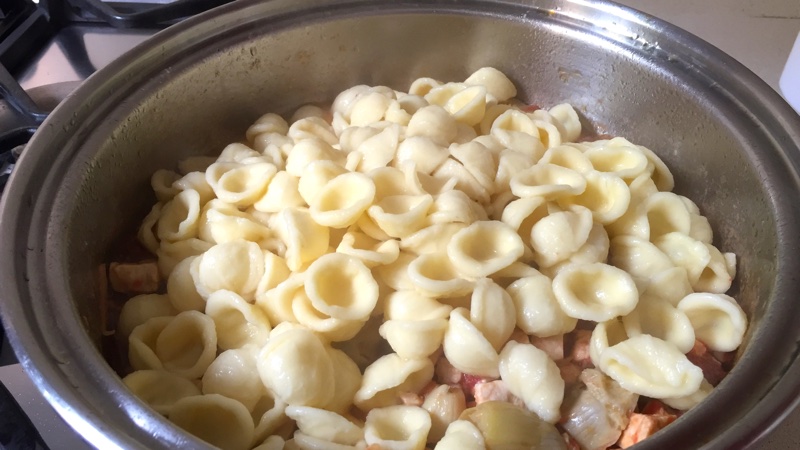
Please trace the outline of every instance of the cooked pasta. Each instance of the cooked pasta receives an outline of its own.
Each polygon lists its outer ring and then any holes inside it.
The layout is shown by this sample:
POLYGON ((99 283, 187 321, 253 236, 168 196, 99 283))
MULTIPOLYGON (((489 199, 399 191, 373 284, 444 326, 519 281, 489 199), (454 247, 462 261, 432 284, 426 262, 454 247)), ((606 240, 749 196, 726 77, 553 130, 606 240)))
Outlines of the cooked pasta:
MULTIPOLYGON (((655 152, 619 137, 582 142, 581 116, 569 103, 545 108, 520 103, 514 83, 499 70, 484 66, 459 83, 418 77, 405 93, 386 86, 358 85, 341 92, 328 107, 307 103, 288 115, 265 113, 248 128, 241 141, 226 146, 216 158, 192 157, 173 170, 158 170, 149 180, 157 201, 140 226, 137 238, 156 260, 146 266, 164 281, 160 290, 130 298, 121 309, 116 335, 126 346, 131 370, 123 381, 144 402, 182 428, 224 449, 480 449, 530 446, 608 448, 623 434, 637 433, 630 413, 645 414, 639 395, 657 400, 668 420, 703 401, 731 367, 721 355, 741 346, 748 326, 745 312, 728 293, 736 273, 736 256, 716 248, 711 225, 693 201, 672 192, 674 177, 655 152)), ((137 283, 135 272, 117 274, 137 283)))

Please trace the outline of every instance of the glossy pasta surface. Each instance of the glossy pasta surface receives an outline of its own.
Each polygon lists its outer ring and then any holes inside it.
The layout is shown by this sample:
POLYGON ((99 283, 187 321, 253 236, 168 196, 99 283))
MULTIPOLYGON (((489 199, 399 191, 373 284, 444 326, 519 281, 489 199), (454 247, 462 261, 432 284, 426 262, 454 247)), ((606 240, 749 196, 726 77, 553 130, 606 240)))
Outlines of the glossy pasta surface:
POLYGON ((139 228, 139 240, 156 258, 165 289, 131 298, 122 309, 117 335, 127 347, 131 369, 124 382, 145 402, 183 428, 224 449, 484 449, 508 439, 558 447, 608 448, 632 446, 633 414, 675 418, 704 399, 719 381, 704 363, 741 345, 748 318, 728 292, 736 270, 736 256, 716 249, 711 228, 693 201, 671 192, 674 179, 655 153, 620 137, 588 140, 575 110, 566 103, 546 109, 518 102, 513 82, 494 68, 481 68, 461 83, 419 78, 404 93, 384 86, 355 86, 339 94, 329 106, 304 105, 288 118, 267 112, 248 129, 243 141, 225 147, 218 158, 183 161, 178 172, 159 170, 151 180, 158 202, 139 228), (603 419, 603 433, 585 433, 579 424, 586 413, 603 419), (504 415, 528 425, 500 437, 504 415), (661 416, 637 408, 646 398, 659 401, 661 416), (499 401, 515 405, 498 409, 488 402, 499 401))

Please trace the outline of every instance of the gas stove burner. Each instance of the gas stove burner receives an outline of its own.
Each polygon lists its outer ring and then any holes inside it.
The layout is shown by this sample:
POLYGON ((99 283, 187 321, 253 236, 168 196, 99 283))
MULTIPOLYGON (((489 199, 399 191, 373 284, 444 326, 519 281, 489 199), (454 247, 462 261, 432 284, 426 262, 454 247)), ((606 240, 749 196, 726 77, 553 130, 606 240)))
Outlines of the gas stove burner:
POLYGON ((176 0, 158 5, 142 5, 135 2, 109 4, 100 0, 66 0, 75 8, 74 12, 83 20, 99 20, 117 28, 148 27, 173 23, 181 19, 192 15, 232 1, 233 0, 176 0))
MULTIPOLYGON (((0 83, 0 91, 5 95, 0 104, 0 193, 4 189, 15 163, 21 154, 25 145, 45 118, 48 112, 52 110, 78 86, 81 82, 64 82, 41 86, 24 91, 13 83, 10 87, 7 79, 0 83)), ((2 78, 2 70, 0 70, 0 78, 2 78)))

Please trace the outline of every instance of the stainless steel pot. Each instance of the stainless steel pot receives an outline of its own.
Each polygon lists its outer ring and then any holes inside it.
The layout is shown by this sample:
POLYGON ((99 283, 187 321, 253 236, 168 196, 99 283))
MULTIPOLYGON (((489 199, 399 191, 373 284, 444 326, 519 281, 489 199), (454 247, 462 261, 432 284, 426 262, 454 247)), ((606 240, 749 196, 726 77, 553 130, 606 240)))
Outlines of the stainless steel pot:
POLYGON ((603 1, 507 0, 503 1, 343 0, 328 2, 305 0, 242 0, 179 24, 163 32, 91 77, 49 117, 29 144, 4 196, 0 221, 0 311, 20 361, 47 398, 71 425, 98 448, 201 448, 204 444, 179 430, 129 394, 99 353, 100 319, 92 277, 115 237, 141 219, 154 199, 147 184, 150 174, 187 156, 221 151, 222 145, 239 139, 248 125, 264 111, 285 111, 304 102, 329 100, 339 91, 356 83, 384 84, 404 89, 418 75, 456 81, 481 66, 496 66, 517 81, 524 99, 545 106, 566 100, 579 108, 588 123, 607 133, 622 135, 655 149, 674 171, 679 192, 693 198, 710 219, 719 247, 736 252, 740 262, 735 294, 752 320, 735 369, 705 402, 644 443, 641 448, 735 448, 756 442, 796 405, 800 392, 799 327, 800 222, 797 203, 800 196, 800 119, 774 92, 737 62, 685 32, 646 15, 603 1))

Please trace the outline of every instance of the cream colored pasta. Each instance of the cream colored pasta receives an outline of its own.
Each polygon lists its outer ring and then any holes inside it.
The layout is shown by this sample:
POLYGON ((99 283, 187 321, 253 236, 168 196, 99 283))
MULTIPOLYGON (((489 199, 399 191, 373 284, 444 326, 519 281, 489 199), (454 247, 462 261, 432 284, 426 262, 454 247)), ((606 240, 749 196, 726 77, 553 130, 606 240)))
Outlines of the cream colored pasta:
POLYGON ((324 409, 338 413, 344 414, 349 410, 353 403, 356 392, 360 389, 362 382, 362 375, 358 366, 352 358, 342 350, 327 347, 328 354, 335 369, 334 376, 334 395, 324 409))
POLYGON ((503 288, 490 279, 484 278, 477 281, 471 297, 470 308, 470 321, 494 347, 498 351, 503 347, 513 332, 516 322, 516 312, 512 298, 503 288))
POLYGON ((168 317, 176 315, 179 311, 174 308, 167 296, 156 294, 141 294, 130 299, 123 305, 118 322, 117 329, 117 333, 121 338, 126 339, 130 336, 134 329, 140 325, 155 317, 168 317))
POLYGON ((177 264, 187 258, 199 255, 210 249, 214 244, 195 238, 191 238, 185 240, 174 242, 168 242, 162 241, 157 251, 159 271, 163 277, 168 277, 174 269, 177 264))
POLYGON ((205 314, 214 320, 217 337, 217 344, 222 350, 240 348, 246 345, 252 345, 258 347, 265 345, 269 337, 271 326, 265 313, 258 307, 247 302, 240 296, 234 292, 223 290, 219 290, 211 294, 206 301, 205 314))
POLYGON ((301 328, 294 328, 272 337, 259 353, 257 365, 259 374, 265 386, 280 400, 286 404, 317 407, 323 407, 330 402, 334 394, 334 367, 324 345, 315 334, 309 330, 301 328))
POLYGON ((539 133, 538 129, 531 118, 520 111, 513 109, 509 109, 498 116, 492 123, 490 133, 500 144, 509 149, 527 154, 537 160, 542 156, 546 149, 539 139, 539 133))
POLYGON ((385 197, 367 209, 367 213, 381 231, 392 238, 401 238, 409 235, 426 226, 425 218, 433 203, 433 197, 427 193, 421 195, 395 195, 385 197))
POLYGON ((628 336, 623 323, 618 317, 605 322, 598 323, 592 331, 589 349, 591 360, 595 366, 600 367, 601 360, 601 356, 605 350, 628 339, 628 336))
POLYGON ((400 244, 397 240, 391 239, 384 241, 377 240, 357 230, 349 229, 342 237, 342 239, 338 245, 336 251, 345 254, 358 258, 366 266, 371 268, 380 265, 390 264, 396 260, 399 255, 400 249, 400 244))
POLYGON ((668 302, 655 298, 648 298, 643 296, 634 310, 622 319, 627 335, 632 336, 647 334, 673 344, 682 353, 688 353, 695 344, 695 334, 692 324, 686 314, 668 302))
POLYGON ((498 367, 499 361, 498 351, 494 348, 492 344, 468 318, 469 312, 464 308, 457 308, 451 313, 448 327, 443 340, 443 351, 449 362, 461 372, 489 377, 499 377, 498 367))
POLYGON ((642 334, 628 339, 605 350, 601 353, 598 367, 628 391, 655 398, 667 398, 687 396, 697 392, 703 379, 702 370, 693 364, 673 345, 647 334, 642 334))
POLYGON ((383 312, 385 320, 422 320, 447 319, 452 309, 452 307, 412 290, 398 290, 387 295, 384 299, 383 312))
POLYGON ((486 448, 483 436, 478 428, 468 420, 458 420, 451 423, 447 428, 445 436, 435 445, 434 450, 485 450, 486 448))
POLYGON ((541 419, 550 423, 556 423, 560 417, 560 408, 564 395, 565 384, 558 367, 555 363, 545 352, 530 344, 521 344, 511 340, 502 350, 499 357, 499 371, 500 377, 506 384, 510 392, 522 399, 528 409, 538 415, 541 419))
POLYGON ((203 209, 199 221, 198 237, 213 244, 218 244, 240 239, 255 242, 265 246, 267 241, 274 235, 266 225, 260 223, 251 215, 241 211, 233 205, 215 199, 207 203, 203 209))
POLYGON ((186 397, 176 402, 173 406, 170 413, 170 420, 183 429, 224 450, 244 450, 250 448, 254 434, 254 423, 247 409, 236 400, 216 394, 186 397))
MULTIPOLYGON (((536 164, 537 160, 534 156, 513 150, 504 149, 499 152, 497 167, 497 173, 495 177, 494 192, 499 193, 505 191, 510 191, 509 183, 511 179, 528 168, 536 164)), ((521 176, 526 178, 526 175, 521 176)))
POLYGON ((177 188, 173 187, 173 183, 180 179, 180 175, 172 171, 161 169, 155 172, 151 177, 150 184, 159 202, 166 202, 172 199, 179 191, 177 188))
POLYGON ((177 264, 169 276, 167 283, 167 294, 170 302, 177 311, 195 310, 200 311, 205 311, 205 299, 198 293, 197 288, 191 274, 191 265, 197 257, 188 257, 177 264))
POLYGON ((249 301, 254 299, 256 290, 261 279, 264 275, 265 265, 264 251, 255 243, 242 240, 237 240, 215 245, 192 262, 190 270, 199 294, 206 299, 214 292, 221 290, 233 291, 249 301))
POLYGON ((466 409, 466 400, 464 392, 461 388, 445 384, 437 386, 425 395, 424 403, 420 406, 430 414, 431 420, 431 429, 428 435, 428 442, 436 442, 442 439, 449 425, 460 417, 461 413, 466 409))
POLYGON ((155 341, 154 351, 165 370, 189 378, 199 378, 216 357, 217 339, 214 323, 212 319, 198 311, 185 311, 172 318, 161 331, 155 341))
POLYGON ((675 265, 686 269, 690 282, 693 286, 699 281, 701 276, 711 262, 711 253, 707 244, 693 239, 686 234, 676 232, 672 232, 664 235, 655 240, 655 244, 672 262, 675 265))
POLYGON ((368 268, 359 260, 351 256, 338 253, 331 253, 320 258, 310 265, 306 273, 305 290, 312 304, 318 310, 334 318, 353 320, 364 320, 370 315, 376 304, 378 296, 378 287, 368 268))
POLYGON ((522 255, 524 251, 522 240, 513 229, 498 221, 478 221, 461 230, 454 234, 447 246, 447 254, 457 271, 467 277, 473 278, 486 277, 510 265, 522 255))
POLYGON ((648 241, 634 236, 619 236, 612 239, 610 243, 610 251, 609 262, 615 266, 627 272, 634 277, 648 280, 674 267, 672 260, 657 247, 648 241))
POLYGON ((156 203, 145 217, 142 222, 137 232, 137 236, 138 240, 146 249, 152 253, 157 253, 160 249, 159 239, 155 230, 156 225, 160 217, 163 207, 163 203, 156 203))
POLYGON ((362 156, 356 168, 359 172, 367 172, 374 169, 387 166, 395 158, 401 138, 402 129, 396 125, 394 126, 388 126, 377 133, 361 142, 354 151, 360 153, 362 156))
POLYGON ((338 140, 332 126, 320 117, 306 117, 291 124, 286 135, 294 140, 296 144, 302 141, 312 140, 316 140, 324 142, 330 145, 338 144, 338 140))
POLYGON ((454 144, 450 146, 450 152, 452 157, 463 165, 482 187, 490 193, 494 192, 494 179, 497 172, 498 165, 497 161, 491 151, 485 146, 479 142, 474 140, 461 144, 454 144))
POLYGON ((592 213, 594 220, 602 224, 612 223, 619 218, 627 211, 630 201, 630 191, 624 180, 617 175, 595 171, 583 174, 585 181, 585 188, 580 194, 560 197, 558 201, 563 207, 568 208, 575 204, 588 208, 592 213))
MULTIPOLYGON (((591 171, 592 169, 603 170, 595 167, 585 152, 571 145, 562 145, 549 148, 542 157, 540 162, 544 164, 551 164, 567 168, 582 174, 591 171)), ((605 166, 600 166, 604 168, 605 166)))
POLYGON ((587 208, 577 207, 572 211, 566 211, 554 212, 539 220, 531 227, 530 236, 530 243, 534 253, 533 258, 540 267, 550 267, 569 258, 580 250, 587 242, 593 227, 592 214, 587 208))
POLYGON ((275 435, 270 436, 260 444, 253 448, 253 450, 285 450, 286 442, 281 436, 275 435))
POLYGON ((364 438, 364 433, 362 429, 350 421, 340 415, 327 410, 303 406, 290 406, 286 408, 286 415, 297 423, 298 430, 305 434, 324 441, 336 444, 349 445, 355 445, 364 438))
POLYGON ((297 322, 312 331, 325 340, 335 342, 350 340, 358 333, 365 323, 365 320, 341 319, 333 317, 319 310, 313 305, 311 300, 305 290, 301 290, 296 292, 291 300, 291 304, 286 306, 291 308, 292 314, 292 318, 297 322))
POLYGON ((412 136, 399 143, 395 156, 395 160, 399 163, 404 162, 413 162, 418 170, 423 173, 430 174, 444 162, 448 158, 449 154, 448 149, 433 142, 430 138, 423 136, 412 136))
POLYGON ((693 292, 692 286, 690 285, 687 274, 685 269, 681 267, 673 267, 651 276, 648 284, 642 295, 652 298, 657 298, 665 301, 674 306, 676 306, 681 299, 693 292))
POLYGON ((269 395, 259 376, 257 369, 257 351, 256 346, 223 351, 209 366, 201 378, 203 394, 219 394, 236 400, 243 404, 252 413, 263 396, 269 395))
POLYGON ((444 185, 451 180, 455 180, 455 188, 462 191, 475 201, 482 204, 488 202, 491 194, 491 189, 482 184, 463 163, 454 158, 448 158, 430 175, 439 181, 440 184, 444 185))
POLYGON ((512 193, 521 198, 532 197, 543 197, 549 200, 564 196, 572 196, 582 194, 587 187, 587 179, 581 174, 573 170, 564 167, 551 164, 538 164, 518 172, 510 179, 509 184, 512 193))
POLYGON ((602 322, 617 316, 628 314, 636 307, 639 297, 637 288, 630 276, 624 271, 612 266, 601 263, 592 264, 573 264, 563 269, 553 280, 553 291, 561 307, 567 315, 579 319, 602 322))
POLYGON ((276 213, 288 207, 296 207, 305 206, 306 202, 301 196, 299 190, 299 177, 293 176, 285 171, 278 171, 270 182, 264 195, 253 204, 254 208, 259 211, 272 213, 276 213))
POLYGON ((381 357, 367 367, 364 372, 361 385, 354 397, 353 402, 358 408, 364 411, 400 404, 399 394, 406 392, 417 392, 432 379, 434 371, 433 363, 427 358, 405 359, 394 353, 392 353, 381 357))
POLYGON ((463 83, 470 86, 482 86, 487 90, 487 94, 491 95, 495 101, 501 102, 506 101, 516 96, 517 92, 516 88, 506 75, 494 68, 488 67, 483 67, 471 74, 463 83))
POLYGON ((670 397, 661 399, 666 405, 679 410, 686 411, 691 409, 696 406, 708 396, 714 388, 707 380, 703 379, 699 389, 694 393, 686 396, 676 397, 670 397))
POLYGON ((577 324, 577 319, 569 316, 564 312, 553 293, 552 282, 549 278, 537 272, 519 279, 510 284, 506 289, 515 306, 516 320, 516 325, 527 334, 544 337, 552 336, 569 332, 573 330, 577 324))
POLYGON ((746 328, 746 316, 743 310, 733 298, 724 294, 700 293, 693 293, 688 295, 678 303, 677 308, 686 315, 694 328, 696 336, 710 349, 718 351, 732 351, 741 345, 746 328))
POLYGON ((255 140, 258 135, 269 133, 275 133, 285 135, 289 129, 289 124, 280 115, 272 113, 267 113, 258 118, 246 131, 246 139, 251 142, 255 140))
POLYGON ((446 252, 447 245, 456 233, 467 226, 466 223, 456 222, 433 224, 401 239, 400 244, 401 249, 418 255, 432 253, 442 253, 446 252))
POLYGON ((448 321, 444 319, 414 320, 395 320, 386 320, 380 328, 380 334, 389 344, 394 351, 402 358, 424 358, 434 353, 442 343, 445 331, 448 325, 448 321))
POLYGON ((156 227, 156 234, 159 240, 172 242, 179 241, 195 237, 197 232, 200 209, 200 197, 196 190, 185 190, 178 194, 165 204, 161 210, 156 227))
MULTIPOLYGON (((416 256, 408 263, 405 274, 411 287, 421 293, 435 298, 444 297, 455 297, 467 294, 473 289, 473 283, 462 276, 449 257, 447 253, 441 252, 416 256)), ((404 288, 403 284, 397 283, 398 288, 404 288)), ((386 282, 391 286, 390 281, 386 282)))
POLYGON ((273 224, 273 229, 278 237, 283 241, 286 246, 285 258, 288 268, 294 271, 299 270, 328 251, 330 233, 329 229, 315 222, 307 209, 297 208, 286 208, 276 215, 273 224))
POLYGON ((406 131, 407 137, 420 136, 427 137, 436 144, 446 146, 456 137, 457 131, 457 127, 455 119, 445 110, 439 106, 435 105, 431 105, 419 109, 412 115, 406 131))
POLYGON ((123 378, 123 383, 138 397, 161 414, 168 415, 174 403, 183 398, 201 394, 200 389, 189 379, 161 370, 140 370, 132 373, 123 378))
POLYGON ((431 224, 452 223, 462 223, 469 225, 474 222, 487 219, 485 211, 480 205, 476 203, 460 190, 452 190, 436 195, 434 202, 427 219, 431 224))
POLYGON ((137 231, 140 242, 155 255, 167 292, 131 298, 122 309, 116 332, 126 342, 132 373, 124 380, 134 393, 178 425, 219 447, 263 450, 480 449, 496 444, 474 422, 458 420, 470 400, 481 403, 500 396, 555 424, 575 368, 587 367, 585 332, 596 321, 587 345, 590 362, 630 392, 659 399, 683 411, 700 403, 713 388, 686 355, 700 341, 714 352, 730 352, 742 344, 747 323, 743 309, 726 293, 736 273, 736 256, 714 247, 712 227, 694 202, 672 192, 674 177, 655 152, 620 138, 581 142, 581 117, 569 103, 543 109, 514 98, 517 88, 501 71, 484 66, 459 83, 418 77, 405 93, 388 86, 355 86, 340 93, 329 107, 306 103, 288 116, 264 113, 247 130, 242 141, 226 146, 218 157, 194 157, 180 163, 177 171, 159 170, 149 180, 158 200, 137 231), (474 377, 482 378, 473 390, 467 385, 474 377))
POLYGON ((230 162, 218 162, 210 166, 206 172, 206 180, 220 200, 240 207, 252 205, 264 194, 271 179, 277 172, 276 166, 268 163, 245 164, 230 162))
POLYGON ((646 171, 649 162, 647 158, 643 153, 632 147, 603 146, 589 149, 584 154, 586 158, 594 169, 598 171, 615 175, 626 180, 632 180, 646 171))
POLYGON ((419 407, 400 405, 374 409, 368 413, 364 428, 365 443, 389 450, 424 450, 427 438, 431 425, 431 418, 427 411, 419 407))

